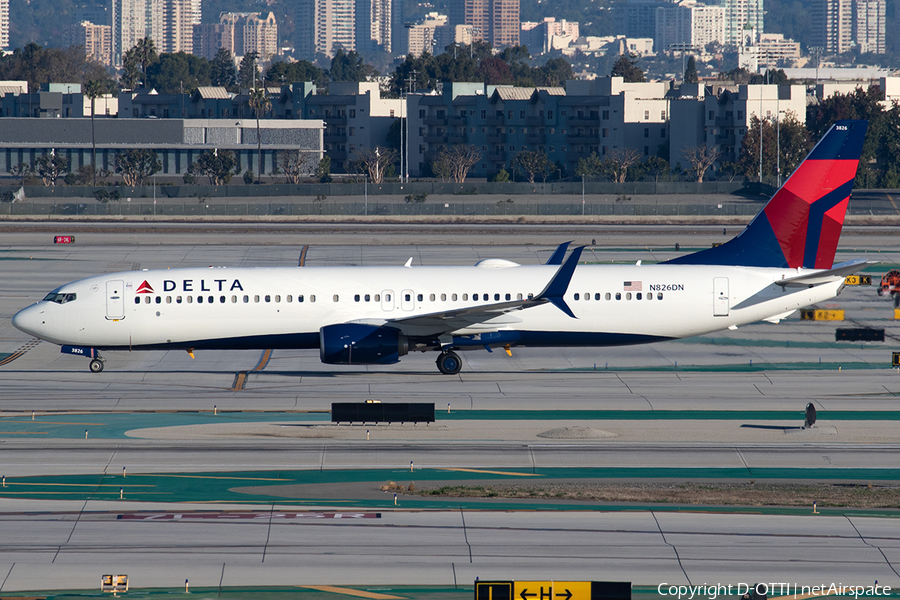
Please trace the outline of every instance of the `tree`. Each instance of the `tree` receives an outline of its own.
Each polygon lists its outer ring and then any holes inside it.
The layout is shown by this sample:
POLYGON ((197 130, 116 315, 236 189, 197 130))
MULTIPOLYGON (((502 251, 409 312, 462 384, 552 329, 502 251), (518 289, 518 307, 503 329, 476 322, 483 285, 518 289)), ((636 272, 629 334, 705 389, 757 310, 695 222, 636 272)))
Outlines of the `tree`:
POLYGON ((458 183, 463 183, 467 176, 469 170, 480 160, 482 155, 476 146, 472 145, 456 145, 446 152, 453 180, 458 183))
POLYGON ((92 154, 91 163, 93 178, 92 185, 96 186, 96 154, 95 131, 94 119, 95 115, 95 100, 103 95, 105 91, 103 83, 98 80, 93 80, 88 82, 84 87, 84 92, 91 102, 91 122, 92 144, 92 154))
POLYGON ((125 184, 131 186, 139 186, 143 184, 144 180, 161 170, 161 164, 155 151, 147 149, 131 149, 116 154, 114 160, 114 169, 116 173, 121 173, 125 184))
POLYGON ((377 76, 378 72, 371 66, 365 63, 362 58, 356 51, 345 52, 339 48, 332 59, 329 75, 332 81, 354 81, 359 82, 366 81, 371 77, 377 76))
POLYGON ((536 176, 541 176, 546 183, 546 177, 555 169, 554 165, 543 151, 522 151, 515 155, 514 162, 514 166, 527 178, 530 183, 534 183, 536 176))
POLYGON ((384 179, 385 170, 396 161, 399 154, 397 150, 378 146, 373 149, 369 148, 360 149, 357 153, 357 158, 355 162, 361 170, 367 173, 371 182, 375 184, 379 184, 383 183, 384 179))
POLYGON ((190 170, 193 174, 204 175, 208 177, 211 185, 225 185, 229 183, 231 179, 239 170, 239 166, 233 152, 228 150, 219 151, 218 149, 203 152, 191 166, 190 170))
POLYGON ((139 65, 137 61, 135 50, 132 48, 126 52, 123 58, 123 68, 120 77, 120 83, 123 89, 127 89, 131 90, 137 87, 141 80, 141 74, 139 65))
POLYGON ((706 172, 717 160, 720 154, 720 150, 716 147, 710 147, 706 145, 690 146, 684 148, 682 152, 684 157, 690 165, 690 170, 693 174, 697 182, 702 182, 706 172))
POLYGON ((267 85, 275 85, 283 83, 305 82, 310 81, 318 86, 323 87, 327 84, 328 80, 326 72, 322 69, 305 60, 290 63, 284 62, 278 62, 273 64, 266 70, 264 78, 267 85))
POLYGON ((159 59, 148 67, 146 78, 146 86, 155 89, 161 93, 176 94, 192 91, 201 86, 207 86, 211 84, 211 65, 206 59, 184 52, 160 54, 159 59))
POLYGON ((28 177, 32 175, 32 166, 28 163, 22 162, 13 166, 10 170, 10 174, 14 177, 21 180, 21 185, 24 186, 28 177))
POLYGON ((625 183, 629 168, 640 161, 640 156, 635 149, 625 148, 627 149, 616 149, 609 152, 605 158, 601 159, 593 152, 590 157, 579 159, 576 169, 576 175, 593 176, 604 176, 617 183, 625 183))
POLYGON ((315 177, 322 183, 329 183, 333 180, 330 174, 331 164, 331 159, 329 156, 325 155, 319 162, 314 174, 315 177))
POLYGON ((697 71, 695 58, 692 54, 688 59, 684 74, 684 83, 695 84, 699 82, 698 72, 697 71))
MULTIPOLYGON (((773 177, 777 174, 779 166, 781 174, 790 175, 812 148, 811 138, 805 127, 789 112, 778 126, 770 120, 763 121, 762 126, 763 153, 762 172, 763 177, 773 177), (776 130, 780 135, 776 139, 776 130)), ((748 177, 759 177, 760 159, 760 120, 754 115, 751 119, 741 145, 741 151, 738 161, 742 172, 748 177)))
POLYGON ((280 153, 278 163, 281 171, 285 176, 288 184, 298 184, 303 177, 310 175, 315 171, 318 163, 317 154, 296 150, 292 151, 285 151, 280 153))
MULTIPOLYGON (((85 82, 95 79, 111 83, 111 79, 104 66, 95 60, 86 56, 83 47, 55 48, 43 48, 35 43, 29 43, 22 48, 17 48, 12 52, 0 57, 0 80, 23 80, 28 82, 29 89, 37 89, 41 84, 61 82, 85 82)), ((20 25, 21 12, 14 12, 16 18, 13 23, 15 29, 20 25)), ((23 2, 22 11, 26 11, 26 6, 23 2)))
POLYGON ((670 166, 667 160, 659 156, 654 155, 649 157, 644 161, 632 167, 629 171, 629 180, 651 179, 657 184, 661 176, 666 175, 670 172, 670 166))
POLYGON ((241 60, 238 72, 238 83, 241 88, 248 89, 256 87, 256 79, 258 72, 257 63, 258 53, 254 52, 247 52, 241 60))
POLYGON ((45 186, 55 186, 55 183, 68 169, 69 160, 51 150, 49 154, 42 154, 36 161, 36 171, 43 181, 45 186))
POLYGON ((256 119, 257 138, 258 146, 258 176, 257 183, 261 183, 261 177, 263 169, 263 161, 261 149, 260 122, 259 121, 260 113, 266 113, 271 107, 271 101, 268 96, 266 89, 258 87, 250 91, 249 99, 248 101, 250 105, 254 110, 256 119))
POLYGON ((643 70, 637 64, 638 57, 634 53, 621 54, 615 62, 611 71, 611 76, 615 77, 619 76, 623 77, 625 82, 642 82, 646 81, 643 70))
POLYGON ((149 37, 144 37, 138 41, 134 47, 128 50, 123 58, 123 65, 126 72, 130 71, 129 77, 133 76, 135 68, 140 67, 141 79, 146 87, 147 83, 147 70, 150 65, 157 61, 158 57, 153 39, 149 37))
POLYGON ((431 170, 434 176, 438 178, 443 182, 449 182, 453 174, 449 157, 446 151, 442 150, 437 155, 435 159, 431 164, 431 170))
POLYGON ((237 72, 235 67, 234 58, 230 50, 224 47, 219 49, 210 63, 210 84, 214 86, 225 87, 231 89, 235 88, 237 81, 237 72))

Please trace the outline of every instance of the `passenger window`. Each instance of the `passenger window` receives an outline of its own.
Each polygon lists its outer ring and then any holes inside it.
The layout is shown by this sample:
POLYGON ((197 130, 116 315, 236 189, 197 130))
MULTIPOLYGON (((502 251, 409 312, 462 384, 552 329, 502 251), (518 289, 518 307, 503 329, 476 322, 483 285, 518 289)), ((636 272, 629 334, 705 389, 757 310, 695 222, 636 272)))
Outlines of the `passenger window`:
POLYGON ((135 297, 135 304, 140 304, 140 297, 135 297))
POLYGON ((223 295, 224 296, 220 296, 219 302, 223 304, 226 303, 226 297, 223 295))
POLYGON ((584 296, 584 300, 586 301, 590 300, 590 293, 585 293, 584 296))
POLYGON ((500 299, 500 294, 495 293, 494 295, 494 299, 495 301, 499 301, 500 299))
POLYGON ((407 302, 411 301, 411 294, 405 294, 404 297, 405 301, 407 302))
POLYGON ((446 301, 447 299, 447 295, 444 293, 442 293, 441 296, 441 301, 446 301))
POLYGON ((213 296, 209 296, 207 299, 210 304, 214 303, 214 298, 213 296))
POLYGON ((392 295, 390 294, 386 294, 385 297, 385 301, 387 302, 391 302, 392 298, 392 295))
POLYGON ((462 300, 464 301, 468 301, 468 294, 464 294, 466 293, 462 294, 462 300))
POLYGON ((431 293, 429 299, 430 297, 430 301, 434 302, 436 298, 435 294, 431 293))
POLYGON ((276 295, 275 297, 275 301, 276 303, 280 303, 281 299, 281 297, 280 295, 276 295))
POLYGON ((369 303, 371 298, 369 294, 365 294, 364 297, 364 301, 369 303))
POLYGON ((652 300, 653 299, 653 295, 652 292, 650 293, 648 293, 647 298, 648 300, 652 300))
POLYGON ((533 293, 529 293, 527 297, 529 300, 532 299, 533 299, 534 295, 533 293))
POLYGON ((265 295, 264 299, 266 303, 272 302, 271 301, 271 296, 269 295, 265 295))
POLYGON ((304 301, 304 295, 298 295, 297 299, 298 303, 303 303, 304 301))
POLYGON ((312 303, 316 302, 316 296, 314 295, 310 295, 310 302, 312 303))
POLYGON ((249 303, 249 297, 248 295, 244 295, 243 298, 243 302, 245 303, 249 303))
POLYGON ((254 298, 254 302, 257 303, 260 301, 260 297, 259 295, 255 295, 254 298))
POLYGON ((231 298, 231 302, 233 303, 237 303, 237 297, 238 296, 234 295, 231 298))
POLYGON ((182 302, 182 298, 181 296, 177 296, 176 298, 176 302, 177 304, 181 304, 182 302))
POLYGON ((660 291, 657 295, 657 299, 660 300, 664 299, 663 298, 663 295, 660 291))
POLYGON ((611 299, 611 294, 607 292, 606 294, 605 292, 605 300, 607 300, 607 301, 611 299))
POLYGON ((507 301, 511 300, 511 294, 507 293, 505 296, 505 298, 507 301))
POLYGON ((360 302, 361 298, 359 294, 355 294, 357 295, 354 295, 354 301, 356 302, 360 302))
POLYGON ((192 296, 188 296, 186 299, 187 303, 189 304, 193 303, 193 298, 192 296))
POLYGON ((338 294, 334 294, 333 297, 333 302, 337 303, 338 301, 339 303, 339 296, 338 294))
POLYGON ((286 301, 287 303, 291 303, 293 298, 292 295, 287 295, 286 297, 286 301))
POLYGON ((162 300, 163 299, 159 296, 156 296, 155 299, 156 304, 161 304, 162 300))
POLYGON ((616 293, 615 296, 616 300, 621 300, 622 298, 622 294, 620 293, 616 293))
POLYGON ((580 299, 580 297, 579 293, 575 293, 574 296, 574 300, 576 300, 576 301, 580 299))
POLYGON ((451 300, 453 301, 457 301, 458 298, 456 293, 455 295, 455 293, 451 295, 451 300))
POLYGON ((641 292, 637 292, 635 297, 636 297, 637 300, 641 300, 642 298, 642 294, 641 292))
POLYGON ((594 298, 595 300, 599 301, 601 298, 601 294, 599 293, 595 293, 594 298))
POLYGON ((518 293, 517 296, 517 300, 521 300, 523 299, 523 295, 520 293, 518 293))
POLYGON ((626 292, 626 300, 630 300, 632 299, 632 295, 629 291, 627 294, 626 292))
POLYGON ((418 294, 417 297, 417 301, 422 302, 423 300, 423 294, 418 294))
POLYGON ((374 297, 374 301, 376 302, 380 302, 381 300, 380 294, 376 294, 374 297))
POLYGON ((171 304, 172 302, 172 298, 171 296, 167 296, 166 298, 166 302, 167 304, 171 304))
POLYGON ((202 304, 203 302, 203 298, 202 296, 198 296, 197 300, 198 304, 202 304))

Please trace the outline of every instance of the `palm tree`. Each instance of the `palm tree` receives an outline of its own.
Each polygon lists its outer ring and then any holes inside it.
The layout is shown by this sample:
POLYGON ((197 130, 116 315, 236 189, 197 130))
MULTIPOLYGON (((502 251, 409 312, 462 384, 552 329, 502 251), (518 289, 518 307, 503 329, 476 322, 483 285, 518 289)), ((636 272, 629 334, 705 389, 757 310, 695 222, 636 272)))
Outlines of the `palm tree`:
POLYGON ((95 111, 95 99, 102 96, 104 92, 104 88, 103 83, 99 80, 91 80, 86 83, 84 87, 84 93, 91 99, 91 118, 92 140, 92 185, 96 186, 96 151, 94 121, 95 111))
POLYGON ((157 53, 153 38, 146 37, 139 40, 135 46, 135 57, 138 63, 141 65, 143 77, 143 83, 146 88, 147 83, 146 76, 148 66, 157 60, 157 53))
POLYGON ((257 183, 261 183, 261 178, 263 163, 261 148, 260 127, 259 120, 260 112, 265 113, 271 108, 271 101, 268 96, 265 88, 256 87, 249 92, 249 104, 254 109, 256 117, 257 136, 258 146, 258 166, 257 183))

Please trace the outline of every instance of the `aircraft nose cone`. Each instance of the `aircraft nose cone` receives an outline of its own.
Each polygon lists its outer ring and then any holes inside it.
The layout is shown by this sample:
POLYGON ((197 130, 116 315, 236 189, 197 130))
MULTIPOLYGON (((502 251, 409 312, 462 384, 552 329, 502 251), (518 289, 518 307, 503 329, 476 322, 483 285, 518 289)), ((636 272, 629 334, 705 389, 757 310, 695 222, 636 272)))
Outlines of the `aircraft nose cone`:
POLYGON ((43 311, 37 306, 33 305, 18 312, 13 316, 12 321, 13 326, 27 334, 39 337, 39 331, 40 327, 43 323, 42 314, 43 311))

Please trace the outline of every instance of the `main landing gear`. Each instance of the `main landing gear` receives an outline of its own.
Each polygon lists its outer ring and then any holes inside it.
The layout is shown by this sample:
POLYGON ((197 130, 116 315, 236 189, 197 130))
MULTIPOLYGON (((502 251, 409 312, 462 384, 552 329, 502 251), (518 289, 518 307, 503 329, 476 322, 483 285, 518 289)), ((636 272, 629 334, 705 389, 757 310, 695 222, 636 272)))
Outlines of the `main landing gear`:
POLYGON ((92 373, 97 373, 102 372, 104 368, 104 364, 105 360, 98 356, 91 360, 89 364, 89 368, 92 373))
POLYGON ((454 351, 447 350, 440 353, 436 360, 436 364, 439 370, 442 374, 454 375, 460 372, 462 365, 460 357, 454 351))

